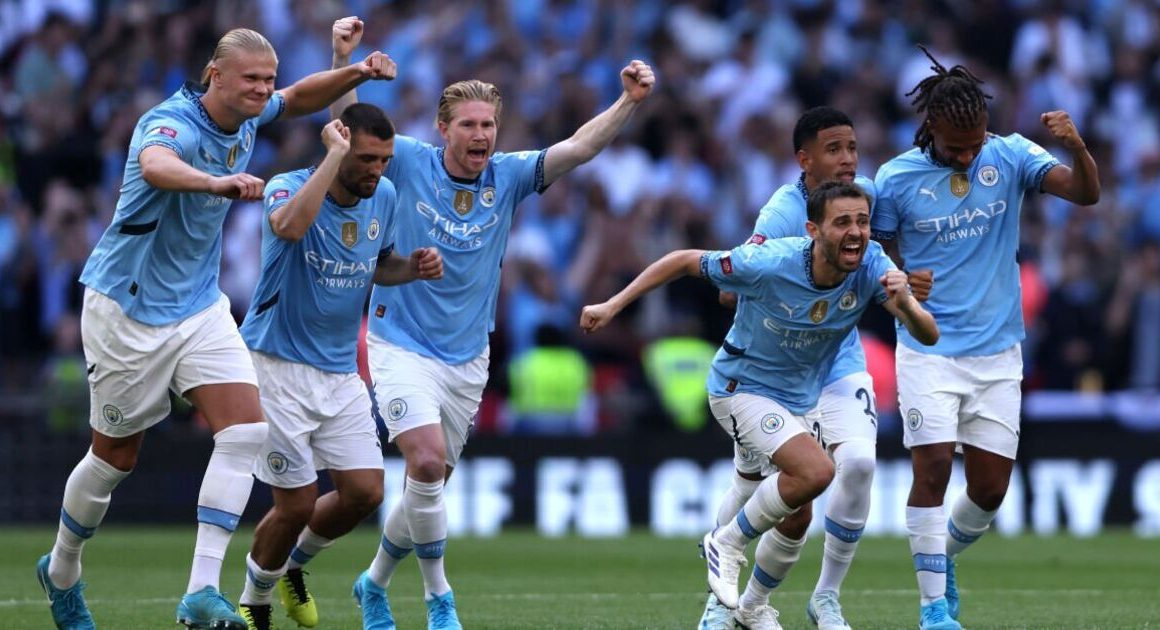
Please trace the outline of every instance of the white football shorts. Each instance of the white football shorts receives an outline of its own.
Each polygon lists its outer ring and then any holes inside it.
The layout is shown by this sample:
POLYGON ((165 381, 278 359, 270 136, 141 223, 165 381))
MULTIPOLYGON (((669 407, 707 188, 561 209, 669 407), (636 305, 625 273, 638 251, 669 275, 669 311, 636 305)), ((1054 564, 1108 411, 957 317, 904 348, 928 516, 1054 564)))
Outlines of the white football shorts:
POLYGON ((439 360, 423 356, 390 343, 371 333, 367 333, 368 363, 374 386, 375 403, 388 429, 390 442, 407 430, 436 423, 441 424, 445 440, 447 465, 453 467, 457 464, 477 415, 488 376, 489 349, 471 361, 460 365, 449 365, 439 360))
POLYGON ((268 436, 255 462, 253 475, 270 486, 289 489, 309 485, 317 480, 316 470, 383 469, 383 457, 371 406, 371 399, 366 386, 357 373, 342 374, 323 371, 307 364, 289 361, 262 352, 252 352, 253 362, 258 376, 262 408, 269 427, 268 436))
POLYGON ((904 424, 904 445, 908 448, 921 445, 954 442, 973 446, 1015 460, 1019 436, 1023 363, 1020 343, 993 355, 973 357, 948 357, 918 352, 898 343, 896 351, 900 411, 904 424))
POLYGON ((232 317, 228 298, 223 294, 215 304, 179 322, 160 326, 151 326, 126 317, 118 303, 102 294, 86 287, 81 317, 82 339, 87 368, 91 402, 90 423, 94 430, 111 437, 126 437, 147 429, 167 417, 170 411, 169 389, 180 395, 200 385, 228 383, 247 383, 257 386, 257 378, 248 351, 232 317))
POLYGON ((738 472, 768 476, 777 471, 771 460, 774 453, 790 439, 799 434, 809 434, 809 428, 816 417, 812 412, 804 416, 794 414, 777 402, 767 397, 746 393, 740 393, 724 397, 709 396, 710 410, 718 422, 734 441, 734 465, 738 472))
POLYGON ((852 440, 865 440, 872 444, 876 444, 877 430, 877 414, 872 377, 864 371, 848 375, 824 387, 812 416, 816 418, 810 426, 810 430, 827 452, 835 446, 852 440))

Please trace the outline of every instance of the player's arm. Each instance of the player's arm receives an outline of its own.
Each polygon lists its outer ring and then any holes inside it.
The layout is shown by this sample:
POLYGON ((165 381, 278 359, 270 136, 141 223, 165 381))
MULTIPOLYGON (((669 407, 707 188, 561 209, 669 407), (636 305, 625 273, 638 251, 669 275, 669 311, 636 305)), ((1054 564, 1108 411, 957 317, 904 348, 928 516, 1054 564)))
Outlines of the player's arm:
POLYGON ((596 331, 609 323, 615 315, 637 299, 650 291, 671 281, 684 276, 697 276, 701 274, 701 258, 706 252, 699 250, 678 250, 669 253, 644 269, 629 285, 605 302, 583 307, 580 319, 580 328, 589 333, 596 331))
POLYGON ((138 156, 142 177, 149 185, 161 190, 176 192, 203 192, 235 199, 257 200, 262 198, 264 183, 261 179, 246 173, 240 173, 223 176, 215 176, 200 170, 187 163, 171 148, 160 145, 150 145, 141 150, 138 156))
MULTIPOLYGON (((364 31, 364 24, 356 15, 337 19, 332 26, 332 69, 340 69, 350 64, 351 55, 360 42, 364 31)), ((349 105, 358 102, 357 92, 353 89, 344 93, 329 106, 329 112, 332 119, 338 118, 349 105)), ((397 71, 394 62, 390 61, 393 73, 397 71)))
POLYGON ((934 345, 938 341, 940 334, 937 324, 933 316, 923 308, 908 290, 908 281, 906 273, 895 269, 890 269, 881 277, 880 281, 886 291, 888 298, 883 304, 884 308, 902 323, 913 337, 924 345, 934 345))
POLYGON ((1070 167, 1061 164, 1049 170, 1042 180, 1042 189, 1053 195, 1079 205, 1092 205, 1099 201, 1100 193, 1100 185, 1097 166, 1068 113, 1064 111, 1053 111, 1041 114, 1041 121, 1055 138, 1072 154, 1073 162, 1070 167))
MULTIPOLYGON (((389 56, 379 51, 374 51, 363 60, 356 63, 347 63, 329 70, 311 74, 287 88, 280 90, 285 100, 285 115, 293 117, 312 113, 327 107, 362 83, 367 80, 393 80, 397 72, 397 66, 389 56)), ((333 29, 338 29, 339 20, 333 29)), ((347 61, 351 52, 346 52, 347 61)), ((354 48, 355 43, 351 45, 350 50, 354 48)))
POLYGON ((395 252, 385 256, 380 256, 373 279, 375 284, 386 286, 392 286, 418 280, 437 280, 443 277, 443 261, 438 249, 433 247, 415 249, 408 258, 404 258, 395 252))
POLYGON ((549 147, 544 160, 544 174, 543 183, 545 187, 574 168, 590 160, 606 147, 623 127, 642 100, 648 96, 655 82, 653 71, 649 65, 639 60, 634 60, 620 71, 624 91, 613 105, 583 125, 569 138, 549 147))
POLYGON ((268 219, 273 232, 278 238, 292 242, 297 242, 305 235, 316 219, 325 198, 326 191, 337 175, 341 161, 349 151, 350 131, 338 120, 333 120, 322 128, 322 141, 327 150, 325 157, 308 179, 288 201, 271 212, 268 219))

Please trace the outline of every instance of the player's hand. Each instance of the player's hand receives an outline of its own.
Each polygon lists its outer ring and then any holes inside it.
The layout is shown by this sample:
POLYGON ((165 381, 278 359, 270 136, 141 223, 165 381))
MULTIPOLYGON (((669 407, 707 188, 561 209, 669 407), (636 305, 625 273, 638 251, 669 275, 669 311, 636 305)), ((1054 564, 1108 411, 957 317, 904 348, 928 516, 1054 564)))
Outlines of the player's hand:
POLYGON ((232 199, 253 200, 262 200, 265 183, 262 179, 246 173, 238 173, 234 175, 211 177, 209 193, 232 199))
POLYGON ((580 320, 580 328, 586 333, 592 333, 608 324, 616 314, 608 301, 600 304, 584 306, 582 310, 580 320))
POLYGON ((385 53, 378 51, 374 51, 358 66, 364 77, 373 80, 392 80, 396 77, 397 71, 397 64, 385 53))
POLYGON ((414 249, 410 256, 410 268, 416 279, 423 280, 437 280, 443 278, 443 262, 439 249, 432 247, 414 249))
POLYGON ((910 295, 907 276, 906 272, 895 269, 891 269, 880 278, 880 282, 887 292, 888 300, 893 301, 897 304, 901 305, 910 295))
POLYGON ((920 269, 906 272, 912 295, 920 302, 925 302, 929 297, 933 283, 933 270, 927 269, 920 269))
POLYGON ((1041 121, 1047 128, 1054 138, 1059 141, 1069 150, 1074 151, 1084 149, 1085 144, 1069 114, 1065 111, 1057 110, 1041 114, 1041 121))
POLYGON ((332 26, 332 44, 334 56, 341 59, 349 59, 355 49, 361 41, 364 31, 364 24, 356 15, 337 19, 332 26))
POLYGON ((321 134, 322 142, 328 152, 336 152, 344 156, 347 154, 350 148, 350 130, 342 123, 340 119, 336 119, 323 126, 321 134))
POLYGON ((625 93, 633 103, 638 103, 650 94, 655 82, 655 76, 650 66, 641 60, 634 60, 627 66, 621 70, 620 75, 625 93))

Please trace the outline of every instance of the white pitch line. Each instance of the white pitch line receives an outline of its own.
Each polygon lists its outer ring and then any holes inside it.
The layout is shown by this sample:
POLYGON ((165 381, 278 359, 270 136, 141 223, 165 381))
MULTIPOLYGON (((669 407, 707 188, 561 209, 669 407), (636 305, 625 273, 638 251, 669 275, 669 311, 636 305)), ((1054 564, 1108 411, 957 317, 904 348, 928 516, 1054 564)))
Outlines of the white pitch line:
MULTIPOLYGON (((485 599, 505 601, 572 600, 613 600, 622 598, 641 599, 697 599, 703 597, 703 593, 694 592, 606 593, 588 592, 534 593, 494 593, 468 595, 469 599, 485 599)), ((975 595, 991 593, 1003 595, 1030 596, 1100 596, 1109 592, 1101 589, 1016 589, 990 588, 986 589, 962 589, 962 593, 975 595)), ((93 598, 86 601, 91 606, 116 605, 147 605, 173 603, 177 598, 151 598, 129 599, 93 598)), ((879 597, 883 596, 898 597, 913 597, 917 595, 917 589, 843 589, 843 594, 858 596, 879 597)), ((0 608, 10 608, 32 606, 48 606, 48 601, 44 598, 29 599, 12 599, 0 600, 0 608)), ((336 598, 316 598, 318 602, 330 604, 354 603, 349 597, 336 598)), ((811 595, 812 591, 788 591, 777 591, 780 596, 805 597, 811 595)), ((390 601, 409 602, 418 602, 421 598, 417 596, 393 596, 390 601)))

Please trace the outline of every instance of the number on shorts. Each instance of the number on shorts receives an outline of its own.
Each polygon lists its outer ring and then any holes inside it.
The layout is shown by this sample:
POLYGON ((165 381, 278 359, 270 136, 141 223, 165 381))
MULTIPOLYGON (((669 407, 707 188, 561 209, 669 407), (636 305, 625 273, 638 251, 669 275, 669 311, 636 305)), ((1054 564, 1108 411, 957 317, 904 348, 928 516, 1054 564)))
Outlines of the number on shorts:
POLYGON ((877 416, 874 407, 873 395, 865 388, 859 388, 856 392, 856 397, 860 400, 865 399, 865 406, 864 413, 869 417, 870 421, 874 427, 877 427, 877 416))
POLYGON ((815 421, 812 427, 812 431, 813 435, 824 451, 826 448, 826 444, 823 438, 821 425, 819 421, 815 421))

